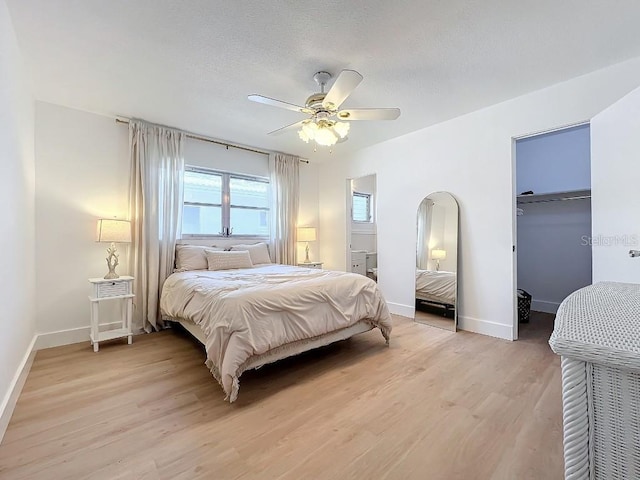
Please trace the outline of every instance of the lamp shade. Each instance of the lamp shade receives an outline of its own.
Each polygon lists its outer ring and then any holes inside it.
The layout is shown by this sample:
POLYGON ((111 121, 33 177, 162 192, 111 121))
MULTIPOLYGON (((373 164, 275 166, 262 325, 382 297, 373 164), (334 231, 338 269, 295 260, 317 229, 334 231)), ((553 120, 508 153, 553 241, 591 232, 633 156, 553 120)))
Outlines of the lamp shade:
POLYGON ((316 241, 316 228, 312 227, 298 227, 297 230, 297 241, 302 242, 316 241))
POLYGON ((97 223, 97 228, 96 241, 99 242, 127 243, 131 243, 131 224, 128 220, 105 219, 99 219, 97 223))
POLYGON ((431 252, 431 258, 435 260, 442 260, 446 259, 446 251, 442 249, 432 249, 431 252))

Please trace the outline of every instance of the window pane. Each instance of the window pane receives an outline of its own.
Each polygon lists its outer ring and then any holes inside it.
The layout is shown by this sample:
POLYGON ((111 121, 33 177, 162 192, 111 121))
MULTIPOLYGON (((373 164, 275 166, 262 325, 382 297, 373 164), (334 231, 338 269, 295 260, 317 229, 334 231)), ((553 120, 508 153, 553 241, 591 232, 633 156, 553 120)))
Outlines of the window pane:
POLYGON ((182 234, 198 234, 217 235, 221 232, 222 226, 222 216, 221 207, 198 206, 188 205, 184 205, 183 211, 182 234))
POLYGON ((191 202, 198 203, 221 204, 222 180, 222 176, 220 175, 189 171, 185 171, 184 178, 184 202, 191 203, 191 202))
POLYGON ((230 212, 231 218, 231 225, 234 235, 250 235, 267 236, 269 233, 268 218, 268 210, 245 209, 245 208, 232 207, 230 212))
POLYGON ((230 204, 236 206, 246 206, 266 208, 269 208, 268 189, 268 183, 230 177, 230 204))
POLYGON ((370 222, 370 196, 365 194, 353 194, 353 216, 352 214, 353 221, 370 222))

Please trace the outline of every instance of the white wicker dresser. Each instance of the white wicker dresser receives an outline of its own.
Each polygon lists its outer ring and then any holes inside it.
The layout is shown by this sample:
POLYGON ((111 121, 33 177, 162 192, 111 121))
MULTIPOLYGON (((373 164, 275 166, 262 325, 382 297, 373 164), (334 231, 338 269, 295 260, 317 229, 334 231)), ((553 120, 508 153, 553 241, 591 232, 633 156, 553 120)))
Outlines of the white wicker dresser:
POLYGON ((621 480, 640 479, 640 284, 602 282, 579 290, 568 297, 559 307, 554 330, 549 343, 554 352, 562 356, 563 406, 565 478, 571 480, 584 479, 621 480))

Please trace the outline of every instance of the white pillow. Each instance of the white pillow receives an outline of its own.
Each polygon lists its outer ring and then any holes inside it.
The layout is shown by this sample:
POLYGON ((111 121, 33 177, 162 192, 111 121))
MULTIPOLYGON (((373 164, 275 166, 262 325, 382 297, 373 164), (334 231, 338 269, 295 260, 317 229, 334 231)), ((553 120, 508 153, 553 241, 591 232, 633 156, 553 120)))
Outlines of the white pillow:
POLYGON ((212 271, 234 269, 249 268, 253 267, 253 265, 248 251, 216 251, 206 250, 206 256, 208 264, 208 270, 212 271))
POLYGON ((176 247, 176 255, 174 272, 181 272, 195 270, 205 270, 209 267, 205 253, 206 250, 217 251, 223 250, 224 249, 212 246, 203 246, 182 244, 178 244, 176 247))
POLYGON ((272 263, 269 254, 268 247, 266 243, 259 243, 251 245, 235 245, 231 247, 231 251, 248 251, 250 255, 253 265, 268 264, 272 263))

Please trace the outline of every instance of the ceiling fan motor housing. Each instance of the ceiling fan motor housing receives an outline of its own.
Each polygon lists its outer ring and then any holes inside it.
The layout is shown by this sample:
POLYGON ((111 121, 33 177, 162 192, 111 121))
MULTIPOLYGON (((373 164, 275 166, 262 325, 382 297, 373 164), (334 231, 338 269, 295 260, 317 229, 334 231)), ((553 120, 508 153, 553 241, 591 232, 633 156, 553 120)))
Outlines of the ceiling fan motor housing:
POLYGON ((324 110, 322 103, 327 93, 314 93, 308 97, 305 104, 307 108, 315 110, 324 110))

